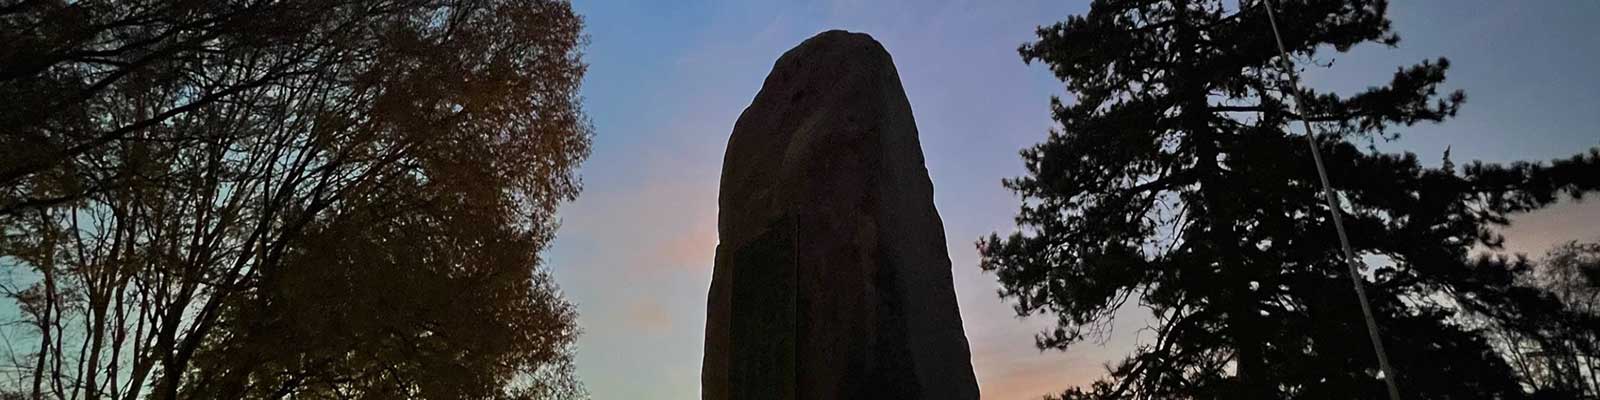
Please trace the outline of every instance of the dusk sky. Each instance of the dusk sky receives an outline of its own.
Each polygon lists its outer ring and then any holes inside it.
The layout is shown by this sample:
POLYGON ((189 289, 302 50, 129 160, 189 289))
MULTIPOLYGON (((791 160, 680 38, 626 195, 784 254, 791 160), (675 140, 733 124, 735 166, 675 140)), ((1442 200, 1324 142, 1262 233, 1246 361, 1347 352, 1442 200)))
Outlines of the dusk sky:
MULTIPOLYGON (((592 156, 582 167, 583 196, 561 209, 563 225, 545 259, 568 297, 577 304, 584 336, 578 341, 578 372, 595 399, 697 399, 706 302, 715 249, 718 180, 724 147, 735 120, 752 99, 778 56, 806 38, 832 28, 872 34, 892 55, 912 106, 949 244, 957 295, 984 399, 1031 399, 1103 376, 1105 363, 1120 359, 1138 339, 1144 322, 1138 312, 1127 312, 1104 343, 1083 343, 1066 352, 1039 352, 1031 337, 1052 318, 1019 319, 995 294, 995 278, 978 270, 973 240, 992 231, 1009 232, 1019 200, 1000 186, 1000 179, 1023 174, 1017 151, 1043 139, 1050 126, 1048 98, 1065 92, 1043 66, 1022 64, 1015 48, 1032 37, 1034 28, 1086 11, 1087 1, 750 1, 577 0, 590 36, 583 101, 597 131, 592 156)), ((1456 161, 1550 160, 1600 145, 1600 41, 1600 2, 1589 0, 1550 1, 1438 0, 1392 2, 1390 15, 1402 40, 1399 48, 1361 47, 1347 54, 1325 53, 1320 61, 1335 68, 1307 71, 1309 85, 1348 93, 1385 82, 1396 67, 1442 56, 1452 60, 1447 87, 1465 90, 1468 97, 1459 117, 1444 124, 1404 128, 1402 140, 1378 145, 1386 151, 1411 151, 1435 166, 1448 145, 1456 161)), ((1600 240, 1600 202, 1566 203, 1519 218, 1508 232, 1508 250, 1539 254, 1555 243, 1572 239, 1600 240)))

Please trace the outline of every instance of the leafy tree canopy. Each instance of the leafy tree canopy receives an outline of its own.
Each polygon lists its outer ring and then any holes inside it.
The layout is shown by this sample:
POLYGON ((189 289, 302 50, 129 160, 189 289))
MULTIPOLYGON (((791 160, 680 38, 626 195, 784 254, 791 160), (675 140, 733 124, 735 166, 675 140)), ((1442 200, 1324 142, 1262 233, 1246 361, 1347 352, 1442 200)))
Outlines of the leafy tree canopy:
MULTIPOLYGON (((1064 398, 1382 398, 1384 391, 1304 134, 1288 129, 1304 119, 1315 124, 1321 154, 1339 191, 1352 246, 1367 261, 1362 277, 1405 398, 1518 398, 1525 392, 1483 330, 1460 322, 1469 315, 1547 325, 1563 307, 1549 293, 1514 284, 1529 263, 1520 259, 1473 257, 1473 248, 1498 248, 1503 240, 1493 230, 1513 213, 1537 209, 1562 198, 1600 189, 1600 149, 1547 163, 1453 165, 1446 153, 1442 167, 1424 167, 1415 155, 1383 153, 1358 144, 1397 137, 1397 128, 1447 120, 1459 111, 1466 96, 1440 88, 1451 63, 1441 58, 1398 69, 1389 82, 1347 96, 1300 87, 1308 103, 1291 108, 1294 88, 1280 76, 1278 51, 1261 1, 1155 0, 1099 0, 1084 14, 1038 30, 1038 40, 1020 47, 1024 61, 1043 63, 1066 84, 1072 100, 1052 99, 1052 113, 1059 126, 1043 142, 1021 152, 1028 175, 1004 183, 1023 198, 1015 233, 978 240, 982 268, 998 277, 1001 293, 1021 316, 1039 313, 1057 316, 1057 327, 1037 337, 1040 348, 1063 349, 1105 330, 1115 311, 1132 301, 1155 315, 1154 342, 1142 344, 1103 381, 1063 393, 1064 398)), ((1364 44, 1398 45, 1382 0, 1275 1, 1279 28, 1296 65, 1317 65, 1318 57, 1364 44)))
POLYGON ((19 322, 5 331, 20 346, 0 385, 7 393, 34 399, 237 398, 544 398, 582 396, 569 364, 576 331, 573 312, 542 267, 539 255, 555 234, 557 206, 580 191, 575 169, 588 153, 591 129, 580 108, 582 22, 567 2, 554 0, 83 0, 0 0, 0 154, 0 264, 8 273, 0 289, 17 302, 19 322))

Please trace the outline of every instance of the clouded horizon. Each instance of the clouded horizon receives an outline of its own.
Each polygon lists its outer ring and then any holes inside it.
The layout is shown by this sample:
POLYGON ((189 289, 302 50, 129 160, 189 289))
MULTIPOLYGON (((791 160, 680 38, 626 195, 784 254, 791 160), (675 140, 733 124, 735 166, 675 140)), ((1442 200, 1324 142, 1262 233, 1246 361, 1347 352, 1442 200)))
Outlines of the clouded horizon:
MULTIPOLYGON (((578 372, 595 399, 697 399, 706 295, 716 242, 716 199, 723 149, 735 120, 754 96, 777 57, 809 36, 831 28, 870 33, 890 51, 913 108, 953 263, 956 289, 979 383, 986 399, 1032 399, 1104 376, 1103 364, 1120 359, 1137 340, 1143 320, 1129 312, 1104 343, 1083 343, 1064 353, 1034 349, 1032 334, 1051 324, 1050 318, 1019 319, 996 295, 994 277, 980 273, 972 240, 993 231, 1008 232, 1019 201, 998 183, 1024 172, 1016 151, 1044 139, 1049 128, 1048 97, 1063 94, 1062 86, 1042 66, 1022 64, 1016 46, 1033 38, 1034 28, 1085 11, 1083 1, 818 1, 577 1, 591 39, 583 102, 597 129, 592 156, 583 166, 584 194, 560 210, 563 225, 545 258, 566 295, 577 304, 584 335, 579 339, 578 372)), ((1576 0, 1539 3, 1439 0, 1391 3, 1391 18, 1402 39, 1399 49, 1364 46, 1348 54, 1324 54, 1334 68, 1307 71, 1308 84, 1347 93, 1385 82, 1397 67, 1443 56, 1453 61, 1446 87, 1468 92, 1460 117, 1442 124, 1402 129, 1403 139, 1378 146, 1387 151, 1411 151, 1434 166, 1448 145, 1455 161, 1545 160, 1569 156, 1600 143, 1600 80, 1590 70, 1600 62, 1600 32, 1588 23, 1600 18, 1600 3, 1576 0)), ((1600 240, 1600 202, 1561 205, 1519 218, 1508 231, 1508 250, 1538 255, 1553 244, 1572 239, 1600 240)))

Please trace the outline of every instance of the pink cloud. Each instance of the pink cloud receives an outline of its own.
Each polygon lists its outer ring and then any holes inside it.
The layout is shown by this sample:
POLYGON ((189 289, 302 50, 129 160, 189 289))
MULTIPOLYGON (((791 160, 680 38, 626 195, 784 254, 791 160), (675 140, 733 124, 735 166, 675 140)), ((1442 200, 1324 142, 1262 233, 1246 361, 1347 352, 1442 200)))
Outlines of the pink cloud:
POLYGON ((673 322, 666 309, 657 302, 644 300, 631 303, 627 312, 627 322, 629 326, 643 333, 653 335, 665 334, 671 332, 673 328, 673 322))
POLYGON ((1578 202, 1568 199, 1548 208, 1531 213, 1513 216, 1511 225, 1499 230, 1506 238, 1505 252, 1524 253, 1532 257, 1539 257, 1554 246, 1571 240, 1586 241, 1600 240, 1600 225, 1582 221, 1600 221, 1600 202, 1592 199, 1582 202, 1578 202))
POLYGON ((718 242, 718 235, 716 228, 715 216, 711 214, 708 218, 703 216, 694 219, 690 228, 681 234, 667 239, 661 244, 656 252, 660 259, 667 261, 669 265, 685 267, 692 269, 711 268, 715 257, 715 248, 718 242))

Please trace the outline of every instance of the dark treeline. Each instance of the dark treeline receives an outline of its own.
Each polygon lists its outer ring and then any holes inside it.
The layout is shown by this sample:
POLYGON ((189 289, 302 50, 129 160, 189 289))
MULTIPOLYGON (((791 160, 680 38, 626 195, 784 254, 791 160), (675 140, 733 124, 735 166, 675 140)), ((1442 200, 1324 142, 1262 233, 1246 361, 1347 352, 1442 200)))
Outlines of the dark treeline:
POLYGON ((418 398, 566 398, 584 395, 570 369, 576 316, 537 258, 554 234, 556 206, 580 190, 574 170, 588 152, 590 128, 579 108, 581 21, 566 1, 438 0, 0 0, 0 237, 0 290, 15 305, 2 312, 8 351, 0 361, 0 390, 9 398, 49 399, 418 398))
MULTIPOLYGON (((591 129, 578 106, 583 22, 563 0, 0 0, 0 292, 6 299, 0 399, 571 398, 585 395, 571 368, 576 316, 538 259, 556 230, 555 209, 580 191, 575 169, 588 153, 591 129)), ((1440 93, 1450 63, 1443 58, 1405 67, 1367 91, 1343 96, 1295 86, 1285 78, 1262 1, 1188 0, 1099 0, 1088 13, 1038 30, 1039 39, 1020 48, 1023 59, 1049 66, 1074 98, 1051 102, 1058 129, 1022 155, 1029 174, 1004 183, 1023 197, 1016 234, 980 239, 981 268, 994 273, 1019 314, 1053 314, 1059 326, 1037 337, 1042 349, 1063 349, 1106 332, 1116 311, 1135 304, 1155 315, 1154 336, 1094 383, 1057 394, 1062 399, 1383 398, 1383 379, 1395 379, 1406 398, 1600 398, 1600 243, 1572 241, 1539 258, 1490 256, 1505 240, 1495 232, 1512 216, 1600 190, 1600 148, 1554 161, 1457 165, 1446 152, 1439 167, 1362 144, 1395 139, 1407 125, 1444 122, 1463 110, 1464 93, 1440 93), (1360 277, 1398 376, 1381 377, 1311 160, 1301 121, 1313 122, 1354 248, 1367 262, 1360 277)), ((1399 45, 1382 0, 1294 1, 1273 2, 1294 65, 1318 67, 1322 56, 1361 45, 1399 45)))
POLYGON ((1395 139, 1406 125, 1443 122, 1463 110, 1463 93, 1440 93, 1450 63, 1445 58, 1399 68, 1391 80, 1359 93, 1339 95, 1301 86, 1307 104, 1293 105, 1294 87, 1284 76, 1265 7, 1273 5, 1294 66, 1330 66, 1322 56, 1361 45, 1395 46, 1400 42, 1381 0, 1302 1, 1100 0, 1087 13, 1038 30, 1038 40, 1021 46, 1023 60, 1045 64, 1065 84, 1072 101, 1052 100, 1053 118, 1060 124, 1044 142, 1021 152, 1028 174, 1004 183, 1023 198, 1017 233, 980 239, 981 268, 994 274, 1019 315, 1053 314, 1058 327, 1037 336, 1040 349, 1063 349, 1105 332, 1117 310, 1134 303, 1154 315, 1153 341, 1142 344, 1098 382, 1058 394, 1063 399, 1314 399, 1387 398, 1382 378, 1394 378, 1405 399, 1516 398, 1594 398, 1600 395, 1600 308, 1600 244, 1569 243, 1540 259, 1479 255, 1504 243, 1496 231, 1511 216, 1600 189, 1600 148, 1555 161, 1456 165, 1447 152, 1440 167, 1426 167, 1412 153, 1382 153, 1366 143, 1395 139), (1398 377, 1381 377, 1371 346, 1300 121, 1315 124, 1320 152, 1341 198, 1340 208, 1355 251, 1367 262, 1360 275, 1398 377))

